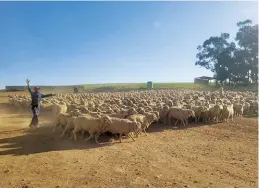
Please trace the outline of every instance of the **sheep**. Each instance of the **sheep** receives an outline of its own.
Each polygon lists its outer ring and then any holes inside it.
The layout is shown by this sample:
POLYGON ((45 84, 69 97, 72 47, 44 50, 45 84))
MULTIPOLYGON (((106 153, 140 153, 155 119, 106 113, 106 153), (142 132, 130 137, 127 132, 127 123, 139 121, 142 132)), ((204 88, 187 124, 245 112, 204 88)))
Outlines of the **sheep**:
MULTIPOLYGON (((95 135, 93 134, 98 133, 105 132, 104 130, 103 132, 103 127, 107 121, 108 123, 109 121, 110 120, 106 117, 108 116, 104 116, 100 118, 88 117, 82 116, 80 116, 73 120, 74 127, 73 134, 75 142, 77 139, 77 135, 76 137, 77 132, 82 131, 82 138, 83 136, 84 131, 87 131, 90 135, 86 140, 92 139, 91 138, 95 135)), ((98 138, 96 135, 95 138, 96 143, 100 143, 98 142, 98 138)))
POLYGON ((159 112, 159 115, 161 122, 162 120, 165 125, 166 123, 166 116, 169 110, 169 106, 165 105, 159 112))
POLYGON ((55 132, 56 128, 56 127, 60 125, 62 128, 66 126, 67 122, 68 119, 71 118, 71 115, 67 113, 59 113, 56 117, 56 119, 54 125, 53 132, 55 132))
POLYGON ((248 114, 249 112, 250 106, 251 106, 248 102, 244 102, 243 105, 244 110, 244 114, 248 114))
POLYGON ((76 109, 77 107, 77 105, 73 104, 69 104, 71 105, 67 105, 67 111, 72 111, 76 109))
MULTIPOLYGON (((65 128, 62 133, 60 137, 63 137, 68 130, 69 134, 70 136, 70 132, 74 129, 74 120, 78 117, 70 117, 67 121, 66 127, 65 128)), ((70 138, 71 140, 71 137, 70 138)))
POLYGON ((208 122, 210 116, 210 112, 209 109, 211 108, 205 107, 204 107, 203 111, 201 113, 201 117, 203 120, 204 124, 208 122))
POLYGON ((234 115, 239 116, 241 116, 242 117, 244 109, 244 106, 241 104, 236 104, 233 106, 234 114, 234 115))
POLYGON ((147 117, 148 124, 147 124, 145 128, 144 126, 144 132, 147 132, 145 131, 154 121, 158 121, 158 117, 157 117, 156 113, 150 112, 152 113, 148 112, 150 113, 145 113, 146 119, 147 117))
POLYGON ((67 106, 65 102, 61 102, 58 104, 53 104, 53 113, 54 119, 58 114, 67 112, 67 106))
POLYGON ((82 114, 78 109, 75 109, 75 110, 68 112, 71 116, 83 116, 83 112, 82 114))
POLYGON ((159 113, 160 112, 156 111, 151 112, 154 113, 156 116, 156 120, 155 121, 157 125, 159 122, 158 120, 160 119, 159 113))
POLYGON ((145 109, 141 107, 137 110, 139 114, 144 114, 145 113, 145 109))
MULTIPOLYGON (((135 114, 128 117, 126 118, 129 120, 139 122, 141 126, 141 132, 142 130, 145 134, 146 135, 147 135, 146 132, 146 130, 154 120, 156 120, 157 117, 156 116, 154 113, 148 113, 144 115, 140 114, 135 114)), ((137 134, 138 136, 138 133, 137 134)))
POLYGON ((138 114, 137 110, 136 109, 132 107, 133 108, 130 108, 124 118, 126 118, 131 115, 138 114))
POLYGON ((126 113, 115 113, 111 114, 106 114, 110 117, 114 117, 124 119, 122 118, 126 117, 126 113))
POLYGON ((199 123, 201 116, 202 112, 204 111, 204 107, 199 106, 195 106, 191 108, 195 113, 195 122, 196 124, 199 123))
POLYGON ((171 118, 175 118, 176 119, 175 126, 176 126, 178 121, 180 120, 182 124, 186 127, 186 126, 188 123, 187 118, 191 117, 195 117, 195 112, 193 110, 189 109, 183 109, 175 107, 171 108, 170 108, 166 116, 167 116, 169 124, 170 126, 171 124, 171 118))
POLYGON ((250 106, 251 111, 252 113, 256 113, 257 115, 258 111, 258 101, 251 101, 250 106))
MULTIPOLYGON (((160 122, 167 124, 168 119, 166 115, 170 107, 176 107, 182 109, 192 109, 195 113, 195 123, 199 123, 201 120, 205 123, 212 121, 217 123, 222 116, 223 105, 234 104, 233 106, 235 114, 242 114, 241 104, 243 107, 243 114, 254 113, 258 111, 258 103, 256 94, 249 92, 236 92, 224 91, 224 93, 220 91, 211 92, 207 91, 192 91, 184 89, 175 90, 169 89, 161 89, 163 90, 145 91, 117 92, 111 93, 84 93, 76 94, 60 93, 55 97, 47 99, 42 99, 41 104, 42 109, 47 111, 52 108, 54 118, 60 113, 68 113, 72 116, 86 116, 86 114, 99 118, 105 115, 124 119, 134 114, 140 114, 145 115, 148 113, 156 113, 153 111, 157 111, 156 115, 160 122), (58 111, 56 106, 61 106, 67 106, 67 110, 61 110, 55 114, 54 111, 58 111), (236 109, 239 105, 240 110, 236 109)), ((10 95, 8 100, 10 105, 16 108, 20 108, 22 111, 30 106, 30 95, 10 95)))
POLYGON ((137 133, 141 129, 141 125, 140 123, 136 121, 132 121, 128 119, 123 119, 112 117, 106 116, 107 120, 106 121, 107 125, 106 127, 106 131, 108 131, 114 134, 119 133, 119 138, 120 142, 122 142, 121 139, 122 134, 127 134, 131 137, 134 142, 135 140, 131 134, 133 133, 137 133))
POLYGON ((228 122, 228 119, 231 118, 233 122, 234 111, 233 106, 233 104, 230 105, 223 105, 223 109, 221 110, 221 114, 224 121, 227 122, 228 122))
POLYGON ((218 123, 219 121, 219 117, 221 112, 221 108, 222 109, 220 105, 216 105, 212 107, 209 109, 209 119, 212 119, 212 121, 218 123))

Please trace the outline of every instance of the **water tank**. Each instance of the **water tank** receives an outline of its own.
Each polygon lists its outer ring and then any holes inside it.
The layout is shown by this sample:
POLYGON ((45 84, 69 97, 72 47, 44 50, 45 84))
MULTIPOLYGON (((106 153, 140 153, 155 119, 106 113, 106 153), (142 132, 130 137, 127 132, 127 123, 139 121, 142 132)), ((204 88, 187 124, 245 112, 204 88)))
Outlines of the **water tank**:
POLYGON ((153 88, 153 84, 150 80, 148 83, 147 81, 147 89, 152 89, 153 88))

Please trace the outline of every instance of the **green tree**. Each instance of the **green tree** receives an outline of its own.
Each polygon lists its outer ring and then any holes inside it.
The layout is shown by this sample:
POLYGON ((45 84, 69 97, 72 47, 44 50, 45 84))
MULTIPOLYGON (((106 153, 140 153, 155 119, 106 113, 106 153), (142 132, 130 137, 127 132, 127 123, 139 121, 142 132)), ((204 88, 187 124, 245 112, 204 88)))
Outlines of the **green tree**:
POLYGON ((229 34, 223 32, 220 36, 214 37, 210 37, 209 39, 205 40, 203 44, 198 46, 198 53, 196 56, 198 60, 195 63, 196 66, 200 66, 210 70, 214 73, 214 77, 222 83, 227 80, 234 83, 249 83, 250 78, 254 82, 258 83, 258 25, 251 26, 252 22, 251 20, 244 20, 246 21, 236 23, 239 29, 236 35, 235 40, 237 44, 236 46, 234 42, 229 42, 229 34))
POLYGON ((199 59, 195 62, 195 64, 210 70, 214 73, 216 77, 221 83, 227 79, 231 80, 231 74, 233 71, 233 65, 234 63, 233 54, 235 50, 235 43, 229 43, 228 40, 230 35, 226 33, 222 33, 221 36, 217 37, 211 37, 205 41, 204 41, 203 45, 199 45, 197 49, 198 49, 199 53, 195 56, 199 59))
POLYGON ((244 20, 246 21, 238 22, 237 25, 239 29, 237 33, 236 32, 236 36, 235 40, 237 41, 240 48, 236 53, 237 58, 236 60, 239 64, 241 63, 246 64, 243 66, 245 66, 247 73, 248 79, 250 78, 252 81, 258 83, 258 24, 252 26, 252 21, 250 20, 244 20))

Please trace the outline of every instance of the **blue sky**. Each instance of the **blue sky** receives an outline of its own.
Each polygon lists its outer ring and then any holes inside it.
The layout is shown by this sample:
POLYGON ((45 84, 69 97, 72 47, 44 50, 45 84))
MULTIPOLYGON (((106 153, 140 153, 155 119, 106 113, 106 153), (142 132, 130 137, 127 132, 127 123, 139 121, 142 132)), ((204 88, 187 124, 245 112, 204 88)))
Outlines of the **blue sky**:
POLYGON ((144 82, 151 80, 155 82, 192 82, 195 77, 204 75, 213 76, 209 71, 195 66, 197 46, 209 37, 218 35, 222 32, 229 32, 233 38, 237 30, 236 23, 247 18, 251 18, 254 23, 258 23, 257 2, 239 2, 234 2, 0 2, 0 89, 7 85, 24 85, 26 78, 30 79, 33 85, 62 85, 96 83, 144 82))

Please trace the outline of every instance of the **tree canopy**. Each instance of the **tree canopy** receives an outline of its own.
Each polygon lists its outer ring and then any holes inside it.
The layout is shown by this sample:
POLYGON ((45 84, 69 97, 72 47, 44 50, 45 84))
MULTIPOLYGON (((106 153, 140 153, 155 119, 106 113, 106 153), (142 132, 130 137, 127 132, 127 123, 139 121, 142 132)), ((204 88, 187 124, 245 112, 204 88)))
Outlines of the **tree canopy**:
POLYGON ((218 36, 211 37, 203 42, 203 44, 197 47, 198 52, 196 56, 198 60, 195 63, 196 66, 200 66, 212 71, 214 74, 216 79, 222 83, 227 81, 230 83, 258 83, 258 24, 252 25, 252 20, 245 20, 237 23, 238 30, 235 37, 235 41, 230 41, 230 35, 227 33, 222 33, 218 36))

